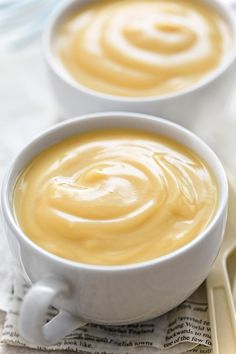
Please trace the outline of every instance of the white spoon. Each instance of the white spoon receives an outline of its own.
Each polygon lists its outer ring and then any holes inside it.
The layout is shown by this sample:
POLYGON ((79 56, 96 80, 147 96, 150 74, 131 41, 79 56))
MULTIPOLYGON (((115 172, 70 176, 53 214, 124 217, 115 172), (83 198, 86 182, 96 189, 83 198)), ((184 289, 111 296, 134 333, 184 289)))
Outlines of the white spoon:
POLYGON ((213 354, 236 354, 236 317, 232 292, 227 269, 227 260, 230 255, 236 248, 236 179, 234 176, 234 182, 232 177, 228 173, 229 181, 229 208, 227 225, 223 243, 219 254, 207 279, 207 291, 211 326, 211 330, 213 345, 213 354))

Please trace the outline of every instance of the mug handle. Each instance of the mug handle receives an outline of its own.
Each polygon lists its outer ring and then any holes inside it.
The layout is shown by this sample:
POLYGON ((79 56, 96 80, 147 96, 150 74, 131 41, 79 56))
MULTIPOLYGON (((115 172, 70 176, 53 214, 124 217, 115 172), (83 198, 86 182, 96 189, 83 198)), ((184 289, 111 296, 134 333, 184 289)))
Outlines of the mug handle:
POLYGON ((67 335, 71 333, 74 329, 81 327, 86 324, 86 323, 81 320, 67 311, 61 309, 58 314, 47 323, 45 324, 46 315, 47 315, 48 308, 56 297, 60 295, 65 297, 69 292, 69 288, 67 284, 59 278, 51 277, 47 277, 39 281, 32 286, 27 293, 23 301, 20 313, 19 324, 19 332, 21 336, 29 342, 39 345, 49 346, 57 343, 67 335))

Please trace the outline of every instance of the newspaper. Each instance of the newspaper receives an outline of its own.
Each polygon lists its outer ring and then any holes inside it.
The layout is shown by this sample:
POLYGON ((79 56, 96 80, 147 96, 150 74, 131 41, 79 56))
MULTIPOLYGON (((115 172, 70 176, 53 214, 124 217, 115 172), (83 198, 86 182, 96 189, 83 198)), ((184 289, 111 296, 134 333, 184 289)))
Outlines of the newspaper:
MULTIPOLYGON (((22 277, 19 274, 14 281, 12 292, 10 295, 10 309, 7 314, 6 319, 1 338, 1 343, 19 346, 24 346, 40 350, 50 350, 71 351, 83 354, 137 354, 135 353, 150 354, 154 353, 163 354, 173 354, 188 353, 207 354, 211 353, 211 333, 208 312, 205 284, 203 284, 195 293, 179 306, 166 314, 158 318, 140 323, 122 326, 108 326, 93 324, 88 324, 76 330, 70 335, 56 345, 48 347, 39 347, 26 342, 19 334, 17 325, 19 316, 20 307, 25 294, 29 287, 22 277)), ((50 308, 46 320, 50 320, 57 312, 55 308, 50 308)))

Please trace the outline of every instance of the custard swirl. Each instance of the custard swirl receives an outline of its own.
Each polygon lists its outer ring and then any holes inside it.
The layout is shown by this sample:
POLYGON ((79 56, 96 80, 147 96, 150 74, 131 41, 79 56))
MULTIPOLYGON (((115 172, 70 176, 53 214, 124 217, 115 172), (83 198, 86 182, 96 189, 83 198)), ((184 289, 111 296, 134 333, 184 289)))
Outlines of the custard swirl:
POLYGON ((129 130, 106 130, 69 138, 47 149, 38 155, 23 172, 17 182, 14 193, 14 206, 17 219, 25 234, 37 244, 48 251, 65 258, 85 263, 106 265, 135 263, 167 254, 189 242, 205 228, 214 213, 217 201, 217 190, 214 178, 204 162, 196 155, 180 144, 163 137, 129 130))
POLYGON ((215 10, 201 3, 190 0, 108 0, 102 0, 84 7, 75 15, 64 23, 58 30, 55 40, 55 48, 65 67, 75 79, 83 85, 95 90, 113 95, 124 96, 152 96, 175 92, 188 87, 217 68, 221 62, 230 45, 230 35, 228 26, 215 10))

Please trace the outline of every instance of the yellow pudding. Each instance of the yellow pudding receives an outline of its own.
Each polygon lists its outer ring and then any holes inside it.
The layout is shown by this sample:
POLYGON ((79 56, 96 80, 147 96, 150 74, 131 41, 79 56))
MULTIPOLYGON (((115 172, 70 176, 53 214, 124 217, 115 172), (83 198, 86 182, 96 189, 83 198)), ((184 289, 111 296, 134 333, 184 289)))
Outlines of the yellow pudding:
POLYGON ((133 97, 154 96, 165 95, 187 89, 217 69, 224 59, 229 51, 232 39, 229 27, 223 18, 213 9, 200 1, 190 0, 101 0, 82 7, 59 27, 54 38, 54 50, 55 54, 70 77, 85 86, 96 91, 112 95, 133 97))
POLYGON ((35 243, 47 251, 67 259, 88 264, 109 265, 125 265, 153 259, 172 252, 193 240, 208 225, 216 209, 218 194, 215 179, 207 165, 193 152, 186 147, 168 138, 135 130, 120 129, 116 130, 100 130, 68 138, 48 148, 35 157, 20 175, 15 186, 13 200, 15 216, 24 233, 35 243))

